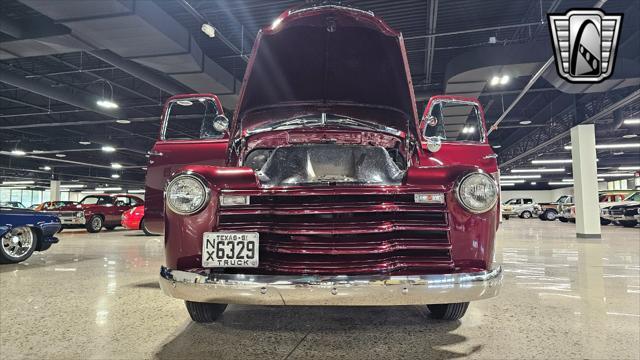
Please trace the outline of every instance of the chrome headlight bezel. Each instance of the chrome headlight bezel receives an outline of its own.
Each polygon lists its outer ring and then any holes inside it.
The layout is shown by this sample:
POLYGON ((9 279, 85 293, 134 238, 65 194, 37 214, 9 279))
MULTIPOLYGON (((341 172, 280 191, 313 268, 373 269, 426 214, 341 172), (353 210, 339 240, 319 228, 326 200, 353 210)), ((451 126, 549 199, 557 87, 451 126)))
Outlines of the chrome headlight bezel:
POLYGON ((164 194, 164 198, 166 206, 173 212, 179 215, 192 215, 196 214, 205 208, 209 202, 211 197, 211 190, 206 180, 199 175, 195 173, 191 172, 186 172, 175 175, 167 184, 165 188, 164 194), (185 178, 189 178, 196 181, 200 185, 202 189, 204 194, 203 199, 199 205, 195 209, 191 211, 183 211, 176 208, 172 203, 170 199, 169 192, 171 191, 171 187, 177 183, 177 181, 185 178))
POLYGON ((498 185, 495 179, 491 176, 483 172, 471 172, 468 173, 458 180, 455 186, 455 195, 458 202, 465 210, 471 213, 475 214, 479 214, 484 213, 494 208, 499 198, 499 190, 498 185), (470 178, 475 176, 479 176, 484 177, 491 183, 494 188, 495 194, 494 198, 482 209, 476 209, 472 208, 467 204, 463 200, 461 195, 462 193, 462 187, 466 181, 470 178))

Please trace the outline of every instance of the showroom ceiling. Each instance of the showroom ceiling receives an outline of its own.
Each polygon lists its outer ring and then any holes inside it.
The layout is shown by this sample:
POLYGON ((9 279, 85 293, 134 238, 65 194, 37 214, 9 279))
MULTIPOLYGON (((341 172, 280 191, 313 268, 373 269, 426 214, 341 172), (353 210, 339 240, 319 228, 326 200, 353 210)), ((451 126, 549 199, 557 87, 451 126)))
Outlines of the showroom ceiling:
MULTIPOLYGON (((78 180, 92 186, 108 184, 138 189, 144 181, 146 155, 158 133, 162 102, 175 93, 194 91, 217 93, 230 114, 233 110, 255 34, 288 8, 311 2, 295 1, 214 1, 196 0, 79 2, 75 1, 3 0, 0 4, 0 179, 49 179, 53 173, 64 181, 78 180), (111 98, 120 105, 118 111, 105 111, 94 99, 111 98), (207 22, 217 29, 212 39, 200 29, 207 22), (27 154, 16 156, 15 150, 23 150, 27 154)), ((584 0, 502 1, 467 0, 457 1, 342 1, 342 4, 370 10, 404 35, 419 111, 429 96, 444 93, 479 97, 486 110, 488 127, 498 119, 552 53, 545 13, 586 6, 584 0), (490 85, 492 77, 509 77, 505 84, 490 85)), ((600 84, 589 86, 570 86, 558 79, 554 68, 544 73, 523 96, 489 139, 499 156, 503 174, 523 168, 542 166, 531 160, 570 159, 568 129, 579 123, 596 123, 599 164, 602 172, 614 172, 620 167, 640 164, 640 147, 608 148, 611 144, 640 144, 640 126, 624 121, 640 118, 640 22, 631 20, 639 16, 624 16, 615 75, 600 84)), ((640 15, 639 2, 618 0, 605 3, 604 11, 640 15)), ((562 164, 563 172, 544 173, 536 187, 544 189, 546 181, 570 178, 570 164, 562 164)), ((533 188, 528 184, 517 184, 521 188, 533 188)))

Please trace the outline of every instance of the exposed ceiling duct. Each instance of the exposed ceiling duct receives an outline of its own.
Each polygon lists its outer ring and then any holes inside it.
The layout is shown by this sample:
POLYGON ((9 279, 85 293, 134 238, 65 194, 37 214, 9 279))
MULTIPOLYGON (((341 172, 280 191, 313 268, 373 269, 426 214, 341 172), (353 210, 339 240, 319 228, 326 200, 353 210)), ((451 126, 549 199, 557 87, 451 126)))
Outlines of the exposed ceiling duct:
MULTIPOLYGON (((60 52, 108 49, 112 52, 111 61, 102 59, 113 64, 114 55, 133 61, 166 74, 197 92, 210 92, 219 94, 225 106, 234 108, 237 98, 236 93, 239 89, 239 82, 235 80, 234 76, 204 54, 187 29, 181 25, 152 1, 130 1, 107 0, 97 2, 68 0, 51 1, 41 0, 19 0, 24 4, 72 30, 70 35, 60 35, 61 39, 48 38, 28 41, 19 44, 3 43, 3 49, 8 49, 12 54, 26 56, 22 50, 32 51, 36 41, 47 44, 42 53, 33 53, 28 56, 51 54, 55 49, 60 52)), ((144 74, 130 66, 125 71, 172 94, 178 89, 162 84, 158 84, 160 75, 149 71, 144 74)), ((110 54, 97 52, 93 54, 101 58, 110 54)))

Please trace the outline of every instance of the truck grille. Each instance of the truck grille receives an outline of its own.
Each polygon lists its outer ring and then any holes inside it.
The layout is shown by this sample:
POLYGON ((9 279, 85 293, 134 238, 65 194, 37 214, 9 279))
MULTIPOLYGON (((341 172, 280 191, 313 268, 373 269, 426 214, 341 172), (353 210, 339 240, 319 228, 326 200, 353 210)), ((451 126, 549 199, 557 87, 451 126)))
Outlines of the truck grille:
POLYGON ((382 274, 394 272, 398 274, 450 272, 454 268, 451 256, 446 207, 414 203, 413 194, 377 195, 341 195, 251 196, 251 206, 221 208, 219 214, 219 231, 254 231, 260 233, 260 266, 257 272, 265 274, 308 274, 329 275, 382 274))

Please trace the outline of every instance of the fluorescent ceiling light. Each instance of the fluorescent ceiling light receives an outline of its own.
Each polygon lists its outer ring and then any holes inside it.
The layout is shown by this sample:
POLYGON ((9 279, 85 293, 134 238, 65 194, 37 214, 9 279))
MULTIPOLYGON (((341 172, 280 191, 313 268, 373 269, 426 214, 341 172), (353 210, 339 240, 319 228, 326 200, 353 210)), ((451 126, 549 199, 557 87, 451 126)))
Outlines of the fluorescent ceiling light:
POLYGON ((626 125, 640 125, 640 118, 638 119, 627 119, 622 122, 626 125))
POLYGON ((508 179, 510 180, 505 180, 505 183, 523 183, 526 181, 523 179, 508 179))
POLYGON ((84 145, 89 145, 92 143, 88 141, 79 141, 79 144, 84 145))
POLYGON ((121 178, 120 177, 120 175, 118 174, 112 174, 111 177, 115 179, 121 178))
POLYGON ((15 149, 11 151, 11 154, 15 156, 22 156, 26 155, 26 152, 21 150, 15 149))
POLYGON ((575 181, 571 178, 566 178, 561 180, 563 181, 561 182, 573 182, 575 181))
POLYGON ((510 80, 510 79, 509 75, 503 75, 500 79, 500 84, 503 85, 507 84, 510 80))
POLYGON ((630 177, 634 176, 634 173, 626 172, 621 172, 617 173, 613 173, 597 174, 598 177, 630 177))
POLYGON ((523 125, 527 125, 532 123, 532 121, 528 120, 522 120, 524 121, 520 121, 519 124, 523 125))
POLYGON ((126 192, 133 194, 141 194, 145 193, 145 190, 143 189, 138 189, 134 190, 129 190, 126 192))
POLYGON ((622 166, 617 169, 620 170, 628 170, 626 171, 632 170, 630 171, 636 170, 640 170, 640 165, 636 166, 622 166))
POLYGON ((548 182, 549 185, 565 185, 565 186, 569 185, 573 185, 572 183, 564 182, 548 182))
POLYGON ((80 184, 61 184, 60 187, 63 188, 82 188, 86 187, 86 185, 80 184))
POLYGON ((499 84, 500 82, 500 77, 496 76, 493 76, 490 81, 490 85, 493 86, 495 86, 499 84))
POLYGON ((102 188, 95 188, 96 191, 120 191, 123 189, 120 187, 106 187, 102 188))
POLYGON ((541 175, 539 174, 535 174, 537 175, 512 175, 500 176, 500 179, 536 179, 541 178, 541 175))
POLYGON ((493 148, 497 149, 503 147, 501 145, 497 144, 496 145, 492 145, 493 148))
POLYGON ((515 183, 500 183, 500 185, 501 187, 506 186, 515 186, 515 183))
POLYGON ((530 182, 531 185, 537 185, 537 182, 530 182))
POLYGON ((101 147, 102 151, 109 153, 114 152, 117 150, 112 146, 111 146, 106 145, 101 147))
POLYGON ((572 160, 570 159, 551 159, 547 160, 532 160, 531 163, 534 164, 557 164, 572 163, 572 160))
POLYGON ((624 138, 634 138, 638 136, 637 134, 627 134, 622 136, 624 138))
POLYGON ((66 154, 59 153, 54 155, 57 157, 62 158, 66 157, 66 154))
POLYGON ((201 27, 201 31, 209 37, 212 38, 214 38, 216 34, 216 30, 211 24, 207 23, 203 23, 201 27))
POLYGON ((51 167, 49 166, 44 166, 42 169, 46 171, 50 171, 51 169, 51 167))
POLYGON ((617 152, 613 152, 614 157, 615 156, 622 155, 625 153, 621 151, 617 152))
POLYGON ((26 185, 33 184, 36 182, 32 181, 4 181, 3 180, 2 185, 26 185))
POLYGON ((124 119, 119 119, 115 121, 117 122, 115 123, 124 124, 130 124, 131 122, 130 120, 124 119))
MULTIPOLYGON (((608 149, 627 148, 633 148, 640 147, 640 143, 624 143, 622 144, 602 144, 596 145, 596 149, 608 149)), ((572 145, 568 145, 563 148, 566 150, 572 150, 572 145)))
POLYGON ((543 172, 564 172, 566 168, 539 168, 535 169, 512 169, 511 172, 514 173, 529 173, 534 172, 532 173, 543 172))
POLYGON ((105 99, 101 99, 96 102, 96 103, 98 106, 109 109, 114 109, 119 108, 119 105, 111 100, 105 99))
POLYGON ((114 169, 121 169, 122 167, 122 165, 118 163, 111 163, 111 167, 114 169))

